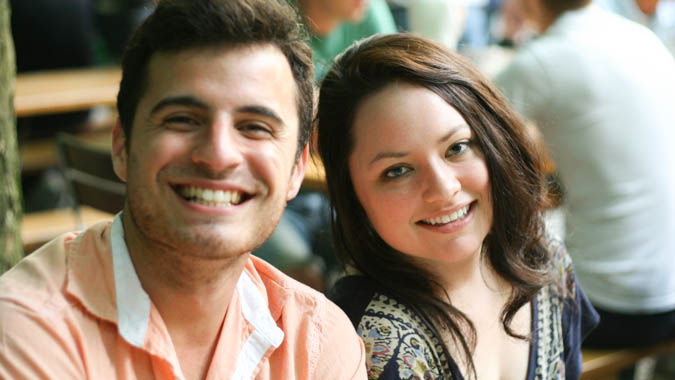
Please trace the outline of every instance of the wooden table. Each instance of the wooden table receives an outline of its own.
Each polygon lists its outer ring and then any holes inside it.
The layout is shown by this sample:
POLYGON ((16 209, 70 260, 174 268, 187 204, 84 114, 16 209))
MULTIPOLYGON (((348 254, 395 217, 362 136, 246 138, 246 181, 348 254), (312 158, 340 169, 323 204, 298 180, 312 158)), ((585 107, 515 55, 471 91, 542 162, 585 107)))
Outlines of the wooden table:
POLYGON ((105 68, 96 68, 56 70, 17 74, 14 106, 16 116, 19 117, 82 110, 101 105, 115 105, 122 70, 118 67, 109 67, 105 68))
POLYGON ((616 380, 620 371, 630 366, 634 365, 640 360, 646 357, 657 357, 664 354, 671 353, 675 353, 675 340, 642 348, 610 350, 599 350, 583 349, 583 368, 580 380, 616 380))

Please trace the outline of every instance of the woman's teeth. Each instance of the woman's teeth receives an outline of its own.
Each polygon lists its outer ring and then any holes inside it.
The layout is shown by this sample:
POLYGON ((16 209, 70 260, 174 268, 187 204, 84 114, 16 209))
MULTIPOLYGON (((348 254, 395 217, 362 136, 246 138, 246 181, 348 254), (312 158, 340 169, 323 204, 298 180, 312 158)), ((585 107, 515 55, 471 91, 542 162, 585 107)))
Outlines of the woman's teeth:
POLYGON ((240 204, 241 200, 241 192, 234 190, 226 190, 228 191, 201 188, 193 186, 186 186, 179 189, 179 194, 187 200, 202 205, 223 207, 240 204))
POLYGON ((445 215, 433 218, 427 219, 422 220, 422 223, 429 225, 447 224, 448 223, 453 222, 462 218, 466 216, 469 210, 470 204, 450 214, 445 215))

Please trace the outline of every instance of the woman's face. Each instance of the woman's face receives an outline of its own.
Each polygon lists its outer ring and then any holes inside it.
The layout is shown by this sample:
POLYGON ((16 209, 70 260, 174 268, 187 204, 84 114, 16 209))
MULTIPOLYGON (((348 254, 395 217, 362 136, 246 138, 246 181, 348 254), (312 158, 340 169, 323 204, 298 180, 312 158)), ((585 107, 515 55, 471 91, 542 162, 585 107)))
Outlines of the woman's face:
POLYGON ((398 82, 390 85, 363 100, 356 110, 353 128, 354 148, 349 158, 349 167, 356 194, 370 221, 382 239, 395 249, 418 258, 454 263, 479 253, 484 239, 491 228, 493 212, 487 166, 471 129, 460 114, 437 94, 421 86, 398 82))

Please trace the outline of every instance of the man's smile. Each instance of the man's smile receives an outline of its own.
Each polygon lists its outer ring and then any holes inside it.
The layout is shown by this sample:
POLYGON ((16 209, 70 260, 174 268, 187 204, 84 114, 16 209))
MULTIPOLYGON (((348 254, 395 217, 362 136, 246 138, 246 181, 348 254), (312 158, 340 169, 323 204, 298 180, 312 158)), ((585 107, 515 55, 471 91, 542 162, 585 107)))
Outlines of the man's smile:
POLYGON ((199 187, 192 185, 181 185, 174 188, 180 196, 187 201, 196 203, 201 205, 215 207, 226 207, 239 204, 250 198, 250 195, 234 189, 228 190, 205 188, 199 187))

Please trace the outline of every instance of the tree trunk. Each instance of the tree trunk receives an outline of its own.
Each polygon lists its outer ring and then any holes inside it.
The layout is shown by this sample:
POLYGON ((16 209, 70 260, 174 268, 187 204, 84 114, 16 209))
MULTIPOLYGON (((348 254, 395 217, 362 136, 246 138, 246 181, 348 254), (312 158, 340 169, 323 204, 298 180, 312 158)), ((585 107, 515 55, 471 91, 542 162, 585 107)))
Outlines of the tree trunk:
POLYGON ((0 0, 0 273, 7 270, 23 257, 23 248, 20 231, 22 210, 21 203, 19 157, 17 143, 13 105, 16 72, 14 47, 11 33, 10 18, 10 9, 8 0, 0 0))

